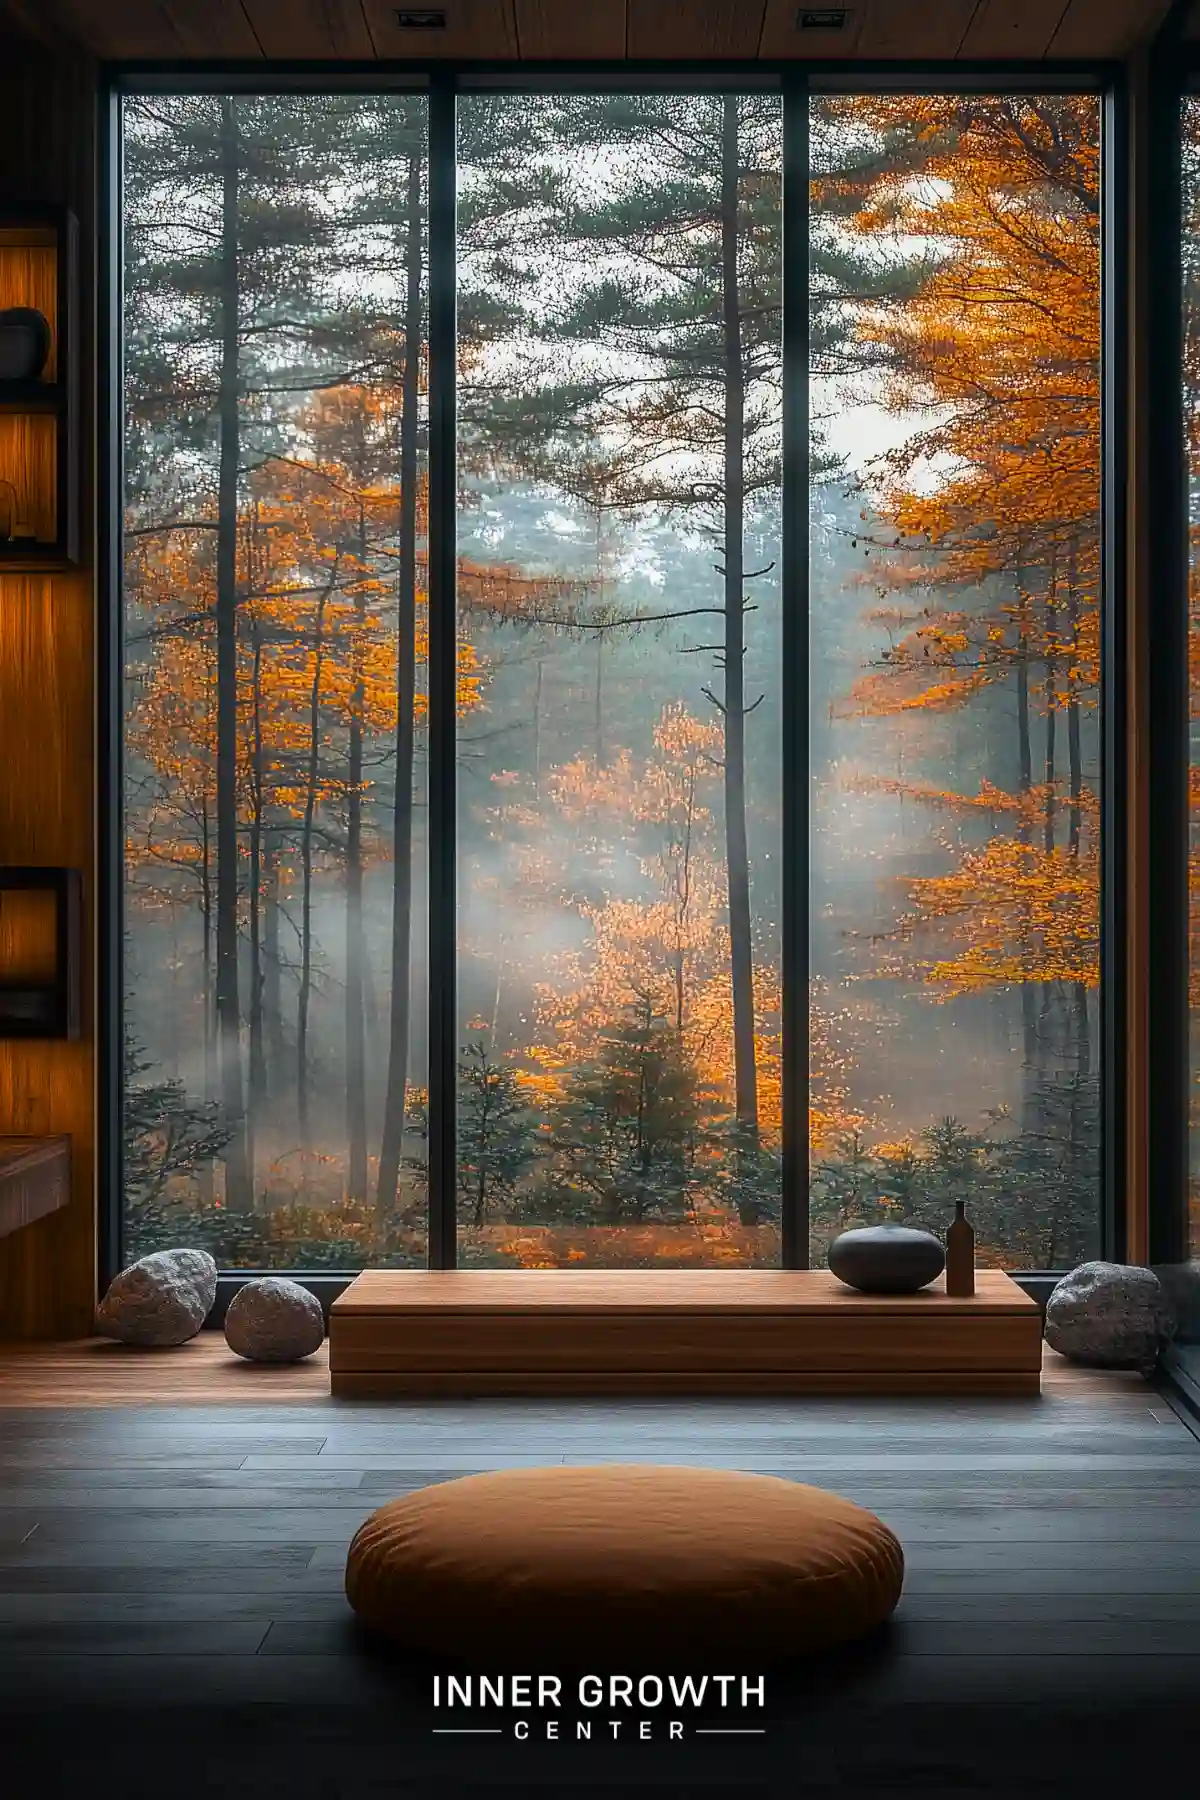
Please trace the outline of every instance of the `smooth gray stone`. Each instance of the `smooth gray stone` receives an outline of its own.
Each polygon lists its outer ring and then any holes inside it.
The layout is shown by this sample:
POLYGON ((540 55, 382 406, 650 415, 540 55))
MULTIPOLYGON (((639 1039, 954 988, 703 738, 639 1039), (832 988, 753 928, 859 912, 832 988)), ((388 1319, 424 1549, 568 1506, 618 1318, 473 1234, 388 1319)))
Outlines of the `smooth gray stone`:
POLYGON ((177 1249, 157 1252, 135 1261, 113 1279, 97 1311, 97 1329, 103 1336, 146 1347, 165 1347, 183 1344, 198 1333, 215 1299, 218 1272, 213 1258, 204 1251, 177 1249))
POLYGON ((1056 1285, 1046 1303, 1045 1340, 1051 1347, 1072 1360, 1096 1366, 1129 1367, 1146 1370, 1153 1368, 1161 1348, 1173 1335, 1175 1322, 1170 1303, 1158 1276, 1148 1268, 1096 1260, 1080 1264, 1056 1285))
POLYGON ((309 1356, 320 1347, 325 1337, 324 1317, 320 1302, 313 1294, 295 1282, 281 1277, 265 1277, 245 1283, 231 1300, 225 1316, 225 1339, 234 1352, 249 1360, 265 1362, 293 1362, 309 1356))
POLYGON ((943 1244, 930 1233, 908 1227, 887 1225, 853 1229, 841 1234, 830 1246, 827 1262, 832 1273, 847 1286, 866 1293, 903 1293, 916 1292, 938 1277, 946 1264, 943 1244))

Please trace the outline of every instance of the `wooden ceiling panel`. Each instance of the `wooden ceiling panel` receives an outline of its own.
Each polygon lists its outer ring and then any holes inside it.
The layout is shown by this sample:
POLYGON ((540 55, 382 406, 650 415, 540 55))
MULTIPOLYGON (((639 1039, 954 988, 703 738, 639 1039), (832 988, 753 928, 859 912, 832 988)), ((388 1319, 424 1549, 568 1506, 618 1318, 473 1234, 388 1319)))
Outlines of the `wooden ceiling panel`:
POLYGON ((1045 56, 1066 8, 1066 0, 980 0, 961 43, 959 53, 963 57, 1036 59, 1045 56))
POLYGON ((627 55, 632 58, 754 58, 759 52, 766 0, 628 0, 627 55))
POLYGON ((263 54, 269 58, 314 57, 337 59, 370 59, 375 52, 360 0, 241 0, 263 54))
POLYGON ((1170 0, 1070 0, 1049 48, 1051 58, 1123 57, 1157 30, 1169 9, 1170 0))
POLYGON ((976 8, 976 0, 871 0, 857 46, 857 55, 869 59, 952 58, 956 56, 976 8))
POLYGON ((394 0, 363 0, 363 8, 376 55, 381 58, 424 59, 444 56, 464 60, 517 58, 518 49, 513 0, 441 0, 436 8, 408 8, 394 0), (405 28, 398 23, 397 12, 410 10, 418 13, 435 10, 444 15, 445 25, 437 29, 405 28))
MULTIPOLYGON (((802 30, 799 18, 809 9, 799 0, 442 0, 432 8, 445 16, 444 28, 403 29, 397 20, 398 0, 0 0, 0 20, 34 35, 54 37, 54 27, 114 61, 284 58, 522 60, 778 58, 821 59, 1063 59, 1120 58, 1154 34, 1166 16, 1171 0, 850 0, 843 28, 802 30)), ((1190 36, 1200 39, 1200 0, 1191 10, 1190 36)))
POLYGON ((101 57, 132 59, 178 58, 189 54, 177 30, 156 0, 56 0, 65 29, 101 57))
POLYGON ((759 54, 765 58, 836 58, 854 55, 863 27, 867 9, 865 2, 844 8, 845 22, 839 29, 802 29, 799 22, 803 12, 824 10, 803 8, 794 0, 767 0, 759 54))
POLYGON ((159 0, 162 10, 177 33, 188 55, 203 58, 253 58, 263 56, 262 47, 239 0, 159 0))
POLYGON ((626 55, 627 0, 575 0, 575 4, 566 4, 564 0, 516 0, 516 28, 520 57, 527 60, 560 59, 621 59, 626 55))

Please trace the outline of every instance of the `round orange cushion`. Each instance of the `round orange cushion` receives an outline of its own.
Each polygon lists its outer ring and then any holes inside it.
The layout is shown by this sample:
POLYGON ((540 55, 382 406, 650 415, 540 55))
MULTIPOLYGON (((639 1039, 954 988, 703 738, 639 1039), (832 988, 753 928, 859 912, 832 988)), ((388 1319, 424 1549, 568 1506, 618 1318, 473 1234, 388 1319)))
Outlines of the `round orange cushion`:
POLYGON ((361 1620, 411 1650, 481 1661, 521 1654, 684 1654, 691 1661, 720 1652, 725 1662, 740 1647, 757 1665, 858 1637, 889 1617, 900 1598, 904 1559, 898 1539, 874 1514, 835 1494, 772 1476, 698 1468, 612 1464, 506 1470, 451 1480, 389 1502, 362 1524, 349 1549, 346 1594, 361 1620))

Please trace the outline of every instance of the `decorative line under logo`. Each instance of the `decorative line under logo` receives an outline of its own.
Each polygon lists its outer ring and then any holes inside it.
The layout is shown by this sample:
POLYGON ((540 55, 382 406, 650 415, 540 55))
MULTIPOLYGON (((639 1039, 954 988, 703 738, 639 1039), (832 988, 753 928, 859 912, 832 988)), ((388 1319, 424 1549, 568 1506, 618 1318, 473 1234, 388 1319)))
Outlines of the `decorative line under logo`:
POLYGON ((487 1708, 527 1714, 494 1726, 469 1723, 431 1727, 432 1736, 509 1736, 524 1742, 535 1736, 548 1741, 574 1740, 681 1741, 686 1736, 766 1736, 766 1726, 693 1724, 687 1729, 689 1716, 711 1716, 713 1710, 760 1710, 766 1705, 765 1677, 740 1675, 585 1675, 565 1694, 563 1678, 553 1675, 433 1676, 433 1706, 439 1710, 477 1711, 487 1708))

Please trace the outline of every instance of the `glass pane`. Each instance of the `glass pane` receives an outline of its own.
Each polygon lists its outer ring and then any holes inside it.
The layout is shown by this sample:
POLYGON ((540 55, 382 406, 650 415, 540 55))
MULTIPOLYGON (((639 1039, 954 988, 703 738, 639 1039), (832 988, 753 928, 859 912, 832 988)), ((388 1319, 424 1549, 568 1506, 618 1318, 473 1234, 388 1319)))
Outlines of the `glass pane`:
POLYGON ((1189 812, 1189 936, 1190 1062, 1189 1122, 1190 1126, 1190 1172, 1188 1218, 1189 1255, 1200 1256, 1200 99, 1189 95, 1182 103, 1182 220, 1184 421, 1188 477, 1190 749, 1189 812))
POLYGON ((208 1248, 224 1266, 338 1268, 423 1261, 425 1250, 424 1109, 424 481, 425 101, 405 96, 140 96, 124 102, 126 1014, 125 1232, 130 1255, 181 1242, 208 1248))
POLYGON ((778 96, 467 96, 459 110, 460 568, 458 1212, 462 1261, 502 1266, 769 1263, 779 1260, 780 599, 779 570, 781 108, 778 96))
POLYGON ((812 652, 813 840, 813 1259, 845 1224, 908 1220, 941 1232, 964 1198, 983 1265, 1066 1267, 1098 1250, 1101 1211, 1099 1034, 1100 104, 1094 96, 854 95, 812 100, 813 550, 812 652))

